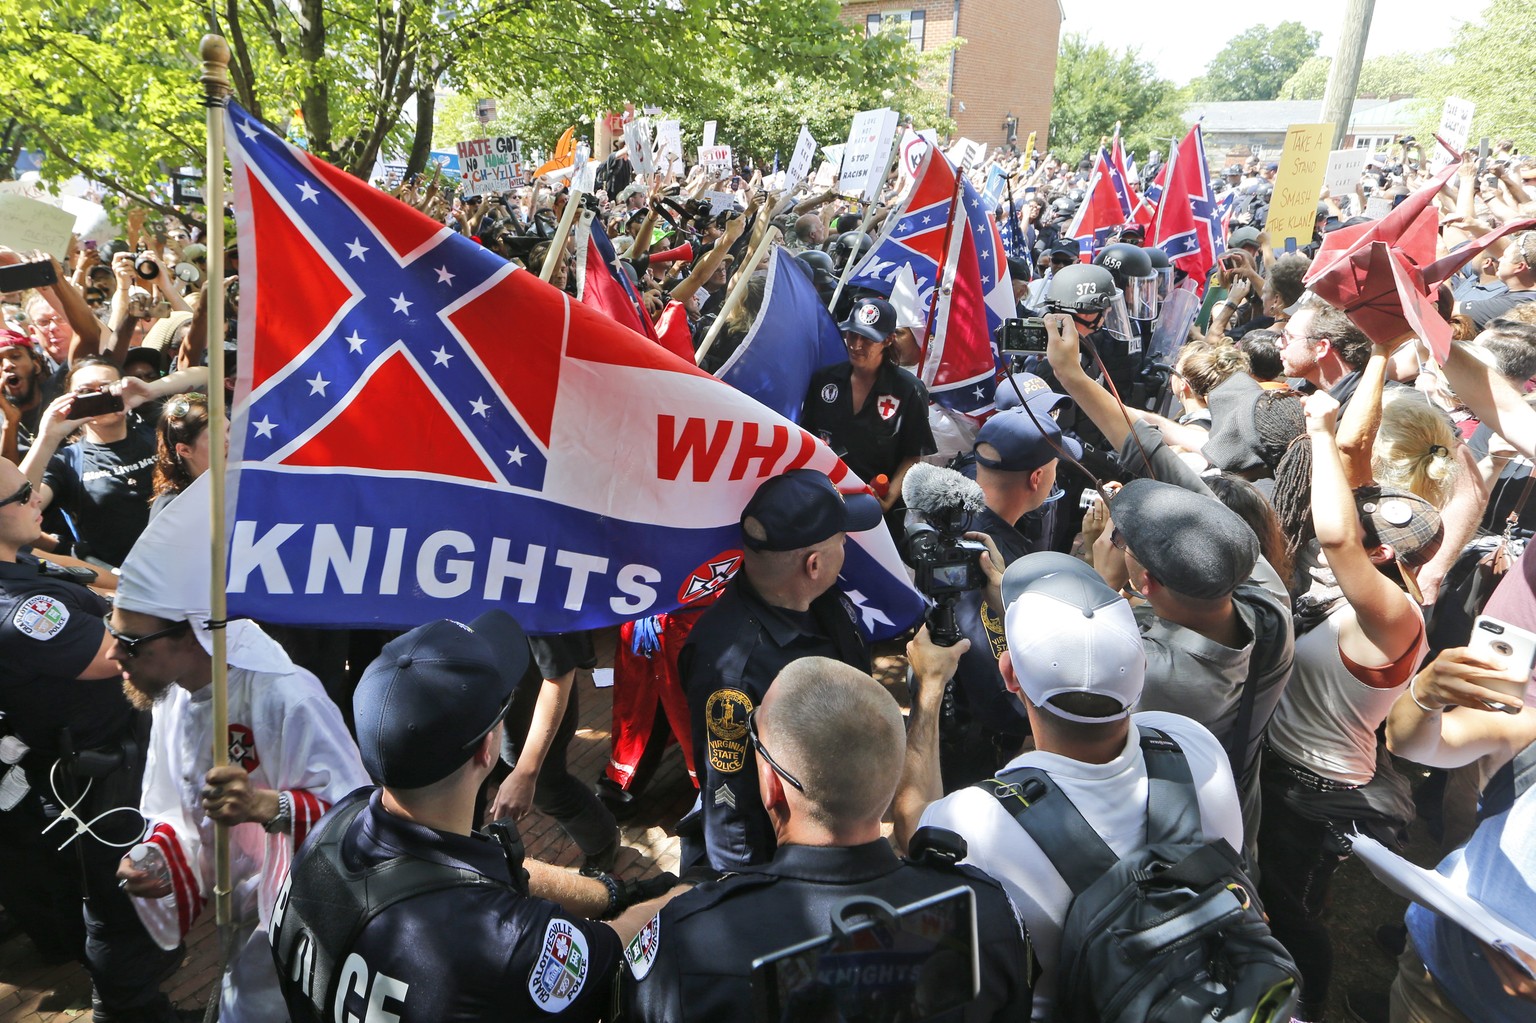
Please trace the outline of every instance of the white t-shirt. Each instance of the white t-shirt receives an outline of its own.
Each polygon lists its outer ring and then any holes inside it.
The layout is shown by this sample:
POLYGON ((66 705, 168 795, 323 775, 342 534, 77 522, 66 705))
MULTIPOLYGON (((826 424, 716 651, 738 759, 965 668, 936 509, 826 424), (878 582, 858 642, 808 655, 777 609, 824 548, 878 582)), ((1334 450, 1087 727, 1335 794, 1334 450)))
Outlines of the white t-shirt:
MULTIPOLYGON (((1138 726, 1159 729, 1177 741, 1187 758, 1198 793, 1202 825, 1207 840, 1224 839, 1236 850, 1242 849, 1243 829, 1237 793, 1225 752, 1210 732, 1189 718, 1166 712, 1135 713, 1123 752, 1108 764, 1087 764, 1048 752, 1030 751, 1012 760, 1003 771, 1032 766, 1046 771, 1113 851, 1121 857, 1145 845, 1148 784, 1138 726)), ((961 835, 969 845, 965 862, 991 875, 1006 888, 1026 926, 1042 971, 1035 984, 1032 1020, 1043 1021, 1052 1017, 1061 930, 1071 898, 1070 889, 1039 848, 996 797, 980 789, 969 786, 927 806, 919 824, 948 829, 961 835)))

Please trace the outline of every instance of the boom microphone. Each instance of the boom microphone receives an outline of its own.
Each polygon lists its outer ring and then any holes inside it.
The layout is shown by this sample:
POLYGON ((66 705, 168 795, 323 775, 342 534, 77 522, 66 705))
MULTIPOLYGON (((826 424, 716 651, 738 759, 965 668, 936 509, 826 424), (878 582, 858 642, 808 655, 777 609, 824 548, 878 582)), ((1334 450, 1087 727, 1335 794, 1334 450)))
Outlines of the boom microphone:
POLYGON ((958 510, 973 514, 981 512, 985 507, 985 494, 977 483, 954 470, 920 462, 911 466, 903 479, 902 494, 904 502, 909 509, 927 515, 940 515, 958 510))

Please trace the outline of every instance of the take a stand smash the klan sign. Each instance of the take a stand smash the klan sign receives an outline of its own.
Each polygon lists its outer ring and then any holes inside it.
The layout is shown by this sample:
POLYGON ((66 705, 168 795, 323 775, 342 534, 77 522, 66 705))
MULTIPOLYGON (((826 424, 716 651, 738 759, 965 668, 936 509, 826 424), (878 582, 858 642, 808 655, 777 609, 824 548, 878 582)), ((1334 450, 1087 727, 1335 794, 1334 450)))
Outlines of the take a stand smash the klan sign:
POLYGON ((460 160, 462 194, 466 196, 479 196, 490 192, 503 191, 521 183, 521 157, 519 139, 513 135, 459 142, 457 147, 460 160))

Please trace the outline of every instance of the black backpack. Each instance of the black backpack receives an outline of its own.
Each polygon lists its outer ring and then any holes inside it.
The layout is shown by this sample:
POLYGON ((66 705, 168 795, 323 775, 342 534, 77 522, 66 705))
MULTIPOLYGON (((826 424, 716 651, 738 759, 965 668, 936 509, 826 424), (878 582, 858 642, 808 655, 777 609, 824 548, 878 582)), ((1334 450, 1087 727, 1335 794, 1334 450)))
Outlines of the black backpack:
POLYGON ((1200 1019, 1255 1023, 1290 1020, 1300 976, 1292 958, 1270 932, 1256 894, 1237 853, 1224 840, 1205 842, 1194 783, 1183 751, 1167 733, 1143 727, 1140 738, 1149 780, 1147 846, 1120 860, 1046 772, 1028 767, 978 784, 1003 804, 1041 849, 1073 892, 1060 941, 1056 1019, 1065 1023, 1183 1023, 1200 1019))

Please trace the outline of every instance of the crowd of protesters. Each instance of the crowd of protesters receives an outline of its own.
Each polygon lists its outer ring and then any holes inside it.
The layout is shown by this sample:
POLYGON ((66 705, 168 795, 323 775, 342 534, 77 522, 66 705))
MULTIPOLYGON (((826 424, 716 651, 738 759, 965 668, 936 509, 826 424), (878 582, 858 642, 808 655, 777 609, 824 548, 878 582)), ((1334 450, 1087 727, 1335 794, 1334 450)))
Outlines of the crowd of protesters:
MULTIPOLYGON (((928 325, 892 295, 838 284, 870 247, 908 177, 894 172, 874 205, 756 168, 638 179, 621 148, 595 168, 594 193, 577 201, 561 177, 467 198, 440 177, 385 186, 404 202, 576 296, 582 267, 563 225, 572 200, 593 205, 648 322, 694 348, 718 333, 701 366, 716 372, 748 334, 764 300, 758 244, 775 228, 838 323, 849 356, 815 376, 800 419, 876 490, 849 498, 806 469, 765 481, 742 514, 742 567, 712 607, 626 624, 618 639, 612 763, 600 779, 574 779, 565 763, 594 636, 526 637, 504 614, 395 636, 230 624, 235 719, 229 768, 209 764, 207 598, 177 573, 207 521, 209 452, 225 428, 208 420, 205 317, 210 286, 239 304, 238 253, 222 282, 207 281, 208 253, 182 221, 127 214, 122 238, 104 247, 74 243, 65 260, 0 250, 0 266, 46 262, 54 282, 3 297, 0 495, 0 904, 45 959, 87 964, 97 1021, 172 1019, 162 988, 213 885, 213 821, 233 826, 239 936, 227 958, 221 1012, 232 1020, 369 1018, 387 997, 397 1020, 521 1017, 758 1019, 753 962, 827 933, 838 896, 879 895, 898 907, 961 884, 971 892, 980 939, 974 988, 937 1018, 1053 1020, 1080 1010, 1073 875, 1028 817, 1028 784, 1070 804, 1115 859, 1133 857, 1165 822, 1150 793, 1192 785, 1180 841, 1224 850, 1275 965, 1297 980, 1285 1011, 1314 1023, 1343 1002, 1364 1021, 1536 1021, 1536 958, 1489 944, 1421 905, 1377 936, 1400 959, 1391 991, 1331 994, 1330 890, 1357 834, 1401 850, 1416 819, 1430 829, 1447 881, 1531 935, 1536 924, 1536 707, 1524 642, 1536 638, 1536 563, 1528 560, 1536 412, 1536 231, 1504 234, 1437 293, 1456 340, 1447 359, 1411 333, 1382 344, 1304 284, 1329 233, 1365 225, 1431 180, 1427 155, 1409 143, 1372 157, 1354 195, 1320 197, 1312 242, 1279 256, 1264 233, 1276 164, 1244 157, 1211 169, 1228 214, 1223 253, 1207 280, 1191 282, 1129 222, 1088 252, 1070 230, 1094 166, 1002 148, 969 172, 979 186, 999 167, 1008 185, 998 209, 1019 318, 1037 318, 1045 343, 1032 354, 1000 352, 997 410, 975 420, 930 408, 919 373, 928 325), (909 685, 894 693, 871 681, 871 653, 838 580, 847 533, 890 527, 902 544, 935 472, 976 494, 965 521, 982 580, 951 606, 957 635, 937 642, 934 618, 911 635, 909 685), (301 982, 321 861, 337 876, 411 856, 485 878, 492 892, 417 879, 432 900, 382 902, 350 933, 359 967, 326 960, 332 1003, 301 982), (684 879, 616 876, 622 830, 671 735, 681 745, 699 800, 681 824, 684 879), (578 873, 523 859, 514 826, 534 806, 556 818, 582 857, 578 873), (1135 358, 1179 293, 1198 296, 1166 366, 1135 358), (1150 279, 1162 305, 1131 302, 1150 279)), ((1469 158, 1430 204, 1442 256, 1535 211, 1536 166, 1504 143, 1483 163, 1469 158)))

